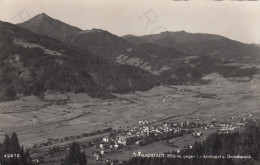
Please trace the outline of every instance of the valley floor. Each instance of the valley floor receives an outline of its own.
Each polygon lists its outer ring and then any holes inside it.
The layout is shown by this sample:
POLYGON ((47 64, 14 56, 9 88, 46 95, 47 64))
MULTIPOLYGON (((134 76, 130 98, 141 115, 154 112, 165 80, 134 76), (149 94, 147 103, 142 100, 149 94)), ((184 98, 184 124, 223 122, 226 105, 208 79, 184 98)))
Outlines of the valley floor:
MULTIPOLYGON (((13 132, 17 132, 21 144, 27 148, 33 148, 35 157, 41 156, 46 157, 49 148, 56 146, 66 146, 74 140, 84 143, 92 142, 97 139, 101 139, 109 134, 108 128, 115 130, 139 126, 138 121, 148 121, 154 124, 160 124, 165 122, 199 121, 202 123, 209 123, 213 120, 223 122, 235 118, 247 118, 256 119, 260 117, 260 78, 258 74, 253 79, 226 79, 217 74, 212 74, 204 77, 211 80, 210 84, 202 85, 176 86, 158 86, 146 92, 137 92, 130 94, 115 94, 117 98, 108 100, 96 99, 91 98, 84 94, 77 94, 67 93, 63 94, 49 91, 41 98, 30 96, 17 101, 4 102, 0 103, 0 141, 2 141, 5 133, 9 134, 13 132), (88 133, 92 136, 83 136, 88 133)), ((195 139, 186 134, 183 138, 170 141, 176 143, 177 148, 169 145, 162 141, 150 144, 144 147, 134 146, 129 150, 123 149, 118 153, 106 155, 110 159, 115 159, 120 157, 122 159, 129 159, 131 153, 137 151, 165 152, 180 148, 194 143, 195 139)), ((93 156, 91 148, 86 148, 87 155, 92 158, 93 156)), ((89 159, 90 163, 95 163, 94 159, 89 159)), ((53 158, 59 160, 63 155, 53 158)), ((205 133, 203 139, 210 131, 205 133)))

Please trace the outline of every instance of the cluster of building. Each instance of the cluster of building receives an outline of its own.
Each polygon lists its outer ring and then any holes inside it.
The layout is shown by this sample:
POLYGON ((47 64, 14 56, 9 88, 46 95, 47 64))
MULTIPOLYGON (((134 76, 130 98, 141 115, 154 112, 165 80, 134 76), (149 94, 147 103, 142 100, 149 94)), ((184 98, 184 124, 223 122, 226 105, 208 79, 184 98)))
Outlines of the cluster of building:
POLYGON ((118 164, 122 164, 122 162, 116 161, 115 163, 115 160, 111 160, 103 157, 99 154, 101 153, 95 152, 94 151, 94 156, 96 160, 97 161, 98 161, 102 163, 106 163, 110 165, 118 164))
POLYGON ((146 120, 138 122, 139 126, 135 127, 132 126, 127 128, 116 131, 111 135, 102 139, 99 143, 94 154, 97 161, 102 159, 104 154, 114 152, 119 152, 118 150, 121 148, 130 148, 130 145, 137 144, 143 144, 147 140, 151 142, 156 141, 152 139, 156 139, 164 140, 182 136, 185 134, 190 134, 195 138, 203 136, 203 130, 211 129, 215 130, 220 133, 229 133, 237 131, 240 127, 245 125, 246 122, 243 120, 240 122, 218 122, 215 120, 207 124, 203 123, 198 119, 195 121, 187 121, 180 123, 163 123, 159 125, 155 124, 153 120, 150 122, 146 120))
POLYGON ((95 146, 96 150, 94 153, 96 160, 100 160, 104 154, 112 152, 117 152, 118 149, 126 147, 129 147, 129 145, 137 144, 137 145, 142 143, 147 139, 151 139, 155 138, 159 136, 165 137, 167 135, 168 137, 181 136, 186 133, 191 133, 192 129, 200 125, 196 123, 187 122, 179 123, 173 123, 171 124, 165 123, 161 125, 153 126, 148 126, 149 122, 147 121, 139 121, 140 126, 138 127, 134 127, 131 129, 123 130, 119 130, 114 134, 111 136, 105 137, 101 140, 97 146, 95 146))
POLYGON ((217 131, 221 133, 229 133, 234 132, 239 129, 240 129, 242 125, 243 126, 246 124, 242 122, 237 122, 239 123, 218 123, 214 126, 218 128, 217 131))

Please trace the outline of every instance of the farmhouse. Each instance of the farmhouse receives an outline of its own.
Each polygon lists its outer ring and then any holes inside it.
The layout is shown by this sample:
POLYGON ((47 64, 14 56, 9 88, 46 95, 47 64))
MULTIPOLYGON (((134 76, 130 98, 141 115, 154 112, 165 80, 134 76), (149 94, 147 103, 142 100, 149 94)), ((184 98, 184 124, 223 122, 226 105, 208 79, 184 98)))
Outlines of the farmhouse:
POLYGON ((118 139, 117 143, 120 144, 121 144, 125 146, 126 146, 127 142, 127 138, 124 136, 119 136, 118 139))
POLYGON ((109 142, 109 138, 105 137, 103 138, 103 142, 108 143, 109 142))
POLYGON ((192 134, 194 137, 198 137, 202 136, 202 132, 198 131, 199 132, 195 132, 192 134))

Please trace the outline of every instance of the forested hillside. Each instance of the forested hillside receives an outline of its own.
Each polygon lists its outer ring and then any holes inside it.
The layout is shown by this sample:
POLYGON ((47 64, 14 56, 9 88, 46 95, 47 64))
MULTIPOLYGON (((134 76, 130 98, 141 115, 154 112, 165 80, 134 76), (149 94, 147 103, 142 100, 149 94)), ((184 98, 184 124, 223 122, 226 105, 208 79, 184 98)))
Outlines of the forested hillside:
POLYGON ((84 92, 93 97, 110 98, 112 97, 111 93, 122 93, 140 90, 147 90, 155 85, 155 78, 148 73, 140 69, 130 66, 126 66, 98 57, 87 51, 81 50, 48 37, 36 34, 14 25, 8 23, 0 22, 0 100, 11 100, 21 96, 32 95, 30 94, 39 95, 48 90, 54 90, 62 92, 84 92))

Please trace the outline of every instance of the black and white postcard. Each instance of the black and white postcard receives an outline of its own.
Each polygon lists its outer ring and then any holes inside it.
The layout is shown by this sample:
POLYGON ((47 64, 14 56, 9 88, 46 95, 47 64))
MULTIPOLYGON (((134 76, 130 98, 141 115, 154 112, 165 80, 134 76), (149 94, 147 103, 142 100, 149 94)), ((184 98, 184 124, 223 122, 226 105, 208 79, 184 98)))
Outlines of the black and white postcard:
POLYGON ((0 0, 0 165, 256 165, 260 164, 260 14, 260 1, 228 1, 192 0, 188 1, 152 0, 0 0))

